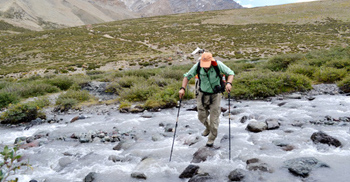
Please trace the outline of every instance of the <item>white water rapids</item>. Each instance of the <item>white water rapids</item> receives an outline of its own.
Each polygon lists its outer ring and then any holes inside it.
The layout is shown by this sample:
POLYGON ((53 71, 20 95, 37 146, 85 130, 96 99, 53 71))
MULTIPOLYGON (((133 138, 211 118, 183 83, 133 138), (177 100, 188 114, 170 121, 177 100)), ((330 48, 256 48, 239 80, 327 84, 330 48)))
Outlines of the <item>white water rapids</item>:
MULTIPOLYGON (((49 137, 44 145, 19 151, 34 169, 22 170, 12 177, 18 177, 20 182, 28 182, 33 179, 39 182, 81 182, 91 171, 98 174, 95 181, 108 182, 144 181, 145 180, 132 178, 130 173, 141 172, 148 176, 146 181, 159 182, 169 181, 176 182, 185 182, 189 179, 180 179, 179 176, 190 163, 195 152, 206 143, 206 138, 199 135, 205 129, 198 120, 196 111, 185 111, 195 106, 193 101, 182 102, 173 153, 171 162, 169 162, 173 133, 164 131, 164 127, 159 126, 160 123, 175 125, 178 108, 168 109, 153 113, 153 118, 143 118, 140 114, 123 114, 118 112, 115 106, 100 106, 93 109, 86 109, 84 114, 90 118, 78 120, 73 123, 68 122, 79 113, 66 114, 57 116, 63 119, 60 123, 36 125, 25 131, 23 127, 11 128, 0 127, 0 146, 8 145, 12 146, 16 138, 24 136, 28 137, 40 131, 49 132, 49 137), (94 141, 90 143, 81 143, 77 140, 56 140, 64 135, 68 139, 73 133, 77 134, 97 130, 112 132, 116 128, 121 132, 135 132, 137 140, 130 148, 119 151, 113 149, 118 143, 94 141), (114 162, 107 159, 111 154, 126 160, 122 162, 114 162), (59 160, 66 157, 69 162, 63 168, 59 164, 59 160), (192 145, 185 144, 197 137, 199 141, 192 145), (99 114, 103 110, 110 114, 99 114), (65 156, 64 152, 72 155, 65 156), (158 137, 157 141, 151 138, 158 137)), ((246 170, 246 159, 257 158, 266 163, 273 169, 273 173, 253 171, 251 181, 284 182, 346 182, 350 177, 350 145, 349 122, 340 123, 336 125, 312 125, 309 121, 322 119, 327 115, 333 118, 350 117, 350 97, 341 95, 318 95, 311 101, 304 99, 285 99, 286 105, 278 106, 282 101, 275 99, 271 101, 245 101, 239 102, 231 101, 231 111, 237 111, 237 115, 231 115, 231 162, 228 158, 229 154, 228 139, 221 143, 220 142, 224 135, 228 135, 229 127, 229 116, 220 116, 219 135, 214 144, 221 147, 216 151, 216 155, 208 158, 205 162, 197 163, 202 173, 207 172, 213 177, 214 181, 228 181, 228 176, 231 171, 238 168, 246 170), (296 177, 283 167, 283 161, 299 157, 314 157, 330 166, 330 168, 321 168, 313 170, 307 178, 296 177), (282 126, 275 130, 268 130, 258 133, 252 133, 245 129, 249 121, 241 124, 240 119, 244 116, 250 116, 259 121, 264 121, 269 118, 278 118, 282 126), (311 141, 310 136, 320 130, 338 139, 344 145, 340 149, 326 145, 316 145, 311 141), (285 151, 271 142, 276 140, 283 140, 294 146, 294 150, 285 151), (290 125, 297 121, 304 123, 300 128, 290 125)), ((228 108, 228 101, 223 99, 222 106, 228 108)))

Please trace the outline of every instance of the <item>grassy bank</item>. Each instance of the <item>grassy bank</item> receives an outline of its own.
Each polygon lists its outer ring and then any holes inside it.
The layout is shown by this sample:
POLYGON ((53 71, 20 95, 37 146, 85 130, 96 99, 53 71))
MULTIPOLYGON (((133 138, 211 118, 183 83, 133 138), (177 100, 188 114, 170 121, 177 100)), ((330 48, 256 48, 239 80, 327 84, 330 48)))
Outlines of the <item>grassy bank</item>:
MULTIPOLYGON (((80 89, 87 83, 91 81, 102 81, 108 83, 105 91, 117 95, 117 100, 113 101, 119 103, 120 109, 126 108, 130 107, 133 103, 138 103, 139 108, 154 110, 160 108, 174 107, 178 99, 178 91, 182 81, 183 74, 191 68, 192 64, 185 65, 171 66, 158 68, 112 72, 94 71, 90 71, 85 74, 69 76, 60 76, 54 75, 43 77, 38 76, 25 79, 16 80, 12 79, 3 79, 0 83, 0 99, 2 108, 8 108, 8 110, 2 114, 2 119, 4 123, 13 123, 17 117, 24 118, 23 114, 28 113, 33 113, 34 105, 39 108, 49 105, 42 101, 24 104, 19 101, 31 97, 44 96, 51 93, 55 93, 65 91, 58 98, 55 104, 61 111, 66 111, 70 109, 79 107, 79 103, 86 102, 97 103, 96 99, 86 91, 80 89)), ((349 77, 350 67, 350 47, 344 48, 337 47, 330 50, 314 51, 304 54, 292 54, 280 55, 273 57, 266 61, 255 61, 245 60, 239 62, 233 61, 227 61, 224 63, 234 70, 236 74, 233 84, 233 90, 231 95, 240 99, 261 99, 279 94, 300 91, 306 91, 312 88, 311 84, 328 83, 337 83, 340 88, 345 92, 350 92, 350 81, 349 77)), ((186 95, 185 99, 190 99, 194 98, 194 91, 189 91, 186 95)), ((26 121, 29 119, 19 119, 16 121, 26 121)), ((192 79, 190 84, 195 83, 192 79)), ((37 115, 41 113, 36 111, 37 115)))

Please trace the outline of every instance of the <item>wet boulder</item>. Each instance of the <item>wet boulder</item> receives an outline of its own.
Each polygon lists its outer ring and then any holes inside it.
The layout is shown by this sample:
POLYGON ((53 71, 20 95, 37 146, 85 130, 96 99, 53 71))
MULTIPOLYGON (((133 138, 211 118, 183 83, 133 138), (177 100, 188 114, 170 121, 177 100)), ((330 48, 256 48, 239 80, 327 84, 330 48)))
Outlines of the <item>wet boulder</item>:
POLYGON ((287 168, 291 173, 297 176, 306 177, 308 177, 310 172, 314 169, 322 167, 329 167, 328 165, 324 163, 313 157, 300 157, 302 158, 289 159, 291 160, 284 161, 284 163, 283 167, 287 168))
POLYGON ((117 150, 117 151, 121 150, 125 150, 129 148, 135 144, 135 141, 133 140, 125 140, 127 141, 122 141, 117 144, 113 149, 113 150, 117 150))
POLYGON ((192 165, 192 164, 188 166, 187 166, 185 170, 180 174, 179 178, 191 178, 197 174, 198 174, 198 171, 200 167, 196 165, 192 165))
POLYGON ((240 123, 244 123, 248 120, 248 116, 244 116, 240 119, 240 123))
POLYGON ((138 179, 142 179, 146 180, 147 178, 147 177, 144 173, 138 172, 133 172, 131 175, 132 178, 138 179))
POLYGON ((93 172, 91 172, 84 178, 84 182, 95 182, 95 180, 97 173, 93 172))
POLYGON ((64 157, 60 159, 59 160, 59 166, 63 168, 67 166, 73 162, 71 158, 69 157, 64 157))
POLYGON ((22 145, 26 143, 27 137, 23 136, 24 137, 17 137, 15 140, 14 144, 17 145, 22 145))
POLYGON ((278 119, 270 118, 268 119, 266 119, 265 122, 267 126, 267 130, 279 129, 278 128, 280 127, 280 123, 279 123, 278 119))
POLYGON ((240 169, 236 169, 232 171, 231 171, 228 177, 230 181, 242 181, 245 177, 247 173, 245 170, 240 169))
POLYGON ((261 132, 267 129, 267 124, 264 122, 259 122, 255 120, 253 120, 248 124, 246 129, 249 131, 254 132, 256 133, 261 132))
POLYGON ((311 139, 315 144, 322 143, 322 144, 326 144, 330 146, 340 147, 342 146, 341 142, 337 139, 321 131, 317 132, 316 132, 312 134, 311 139))
POLYGON ((208 181, 212 182, 213 180, 213 179, 210 175, 206 173, 207 174, 198 174, 192 177, 188 182, 210 182, 208 181))
POLYGON ((215 155, 215 149, 207 147, 203 147, 199 148, 193 155, 193 158, 191 162, 192 163, 198 163, 206 161, 208 157, 211 157, 215 155))
POLYGON ((90 133, 83 133, 77 138, 79 138, 79 142, 82 143, 87 143, 91 142, 93 138, 92 139, 92 134, 90 133))
POLYGON ((251 158, 253 159, 250 159, 246 161, 247 167, 248 170, 251 171, 257 171, 268 172, 272 173, 273 172, 272 167, 271 167, 266 163, 262 162, 260 159, 256 158, 251 158))

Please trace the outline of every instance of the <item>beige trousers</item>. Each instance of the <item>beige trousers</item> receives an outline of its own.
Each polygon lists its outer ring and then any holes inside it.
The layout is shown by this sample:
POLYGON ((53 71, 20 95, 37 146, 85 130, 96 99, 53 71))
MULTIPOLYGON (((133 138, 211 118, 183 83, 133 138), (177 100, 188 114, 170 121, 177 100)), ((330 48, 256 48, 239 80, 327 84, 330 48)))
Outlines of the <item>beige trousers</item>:
POLYGON ((210 131, 207 144, 213 144, 215 139, 216 139, 218 132, 219 121, 219 117, 221 112, 221 104, 220 106, 221 100, 221 93, 210 95, 206 95, 201 92, 200 91, 197 97, 197 102, 198 118, 202 124, 206 127, 206 129, 210 131))

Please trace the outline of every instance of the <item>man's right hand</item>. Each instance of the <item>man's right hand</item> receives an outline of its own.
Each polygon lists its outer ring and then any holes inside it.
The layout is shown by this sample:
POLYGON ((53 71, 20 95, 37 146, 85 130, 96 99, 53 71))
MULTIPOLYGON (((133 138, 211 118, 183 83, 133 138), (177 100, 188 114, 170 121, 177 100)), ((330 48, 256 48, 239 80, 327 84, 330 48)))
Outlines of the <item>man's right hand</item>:
POLYGON ((179 92, 179 98, 182 99, 185 94, 185 89, 180 89, 179 92))

